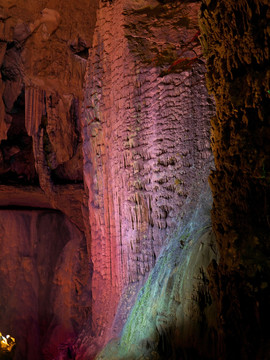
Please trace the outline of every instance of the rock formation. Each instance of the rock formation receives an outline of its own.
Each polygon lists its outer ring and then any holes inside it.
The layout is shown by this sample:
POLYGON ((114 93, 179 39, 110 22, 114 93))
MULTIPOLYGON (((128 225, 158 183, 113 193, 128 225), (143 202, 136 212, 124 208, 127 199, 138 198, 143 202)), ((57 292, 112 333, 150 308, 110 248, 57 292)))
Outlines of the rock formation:
MULTIPOLYGON (((1 115, 1 163, 0 168, 1 184, 19 186, 21 194, 25 191, 25 198, 24 205, 31 205, 31 200, 28 196, 29 190, 29 184, 33 186, 30 191, 39 193, 41 188, 50 207, 58 209, 69 215, 82 231, 84 227, 81 211, 83 196, 82 144, 80 130, 80 106, 82 99, 82 85, 86 62, 84 54, 90 46, 95 19, 95 3, 89 4, 85 1, 75 6, 79 18, 82 10, 88 10, 92 15, 84 21, 77 21, 76 16, 72 16, 72 5, 63 4, 59 1, 54 3, 52 8, 42 8, 42 4, 34 1, 28 1, 26 5, 21 1, 4 1, 0 4, 1 30, 0 35, 1 43, 1 115), (71 184, 67 186, 60 186, 67 183, 71 184)), ((7 203, 12 203, 13 199, 6 199, 7 203)))
POLYGON ((51 359, 60 354, 61 346, 67 351, 68 341, 74 341, 80 329, 80 325, 87 317, 91 307, 88 261, 85 248, 86 244, 83 234, 60 212, 45 210, 25 210, 11 209, 9 210, 1 210, 0 226, 1 265, 0 286, 1 300, 0 323, 4 331, 13 333, 16 340, 16 350, 15 359, 51 359))
POLYGON ((87 211, 84 205, 82 146, 80 108, 83 96, 82 89, 87 52, 91 42, 95 19, 96 3, 81 0, 78 4, 70 4, 54 1, 51 5, 33 1, 4 1, 0 1, 0 65, 1 69, 0 86, 0 195, 1 217, 0 263, 1 273, 1 318, 0 323, 3 333, 11 333, 16 339, 15 359, 51 359, 62 356, 61 352, 68 352, 70 342, 74 342, 84 321, 88 320, 91 307, 91 270, 85 235, 88 231, 88 224, 84 222, 84 215, 87 211), (81 17, 82 11, 88 11, 92 15, 82 21, 81 17))
POLYGON ((37 360, 140 359, 267 359, 269 355, 267 306, 269 298, 268 280, 269 198, 269 6, 266 0, 234 1, 214 0, 193 1, 149 0, 90 0, 70 1, 0 0, 0 310, 0 331, 16 337, 15 359, 37 360), (209 172, 213 202, 207 183, 209 172))
POLYGON ((207 59, 207 82, 209 90, 214 94, 217 108, 216 116, 212 120, 212 147, 215 158, 216 169, 209 177, 214 200, 212 216, 214 229, 217 239, 220 256, 219 266, 212 269, 212 285, 218 300, 220 354, 223 358, 240 359, 269 358, 269 335, 267 311, 269 296, 269 163, 269 82, 270 78, 269 65, 269 47, 270 43, 269 26, 270 10, 268 1, 241 1, 237 3, 233 1, 203 1, 201 11, 202 42, 204 47, 204 54, 207 59))
MULTIPOLYGON (((163 5, 154 2, 146 7, 131 1, 119 1, 115 3, 101 3, 97 13, 97 21, 86 74, 84 109, 82 120, 85 180, 89 194, 89 217, 91 229, 91 257, 93 264, 92 290, 93 298, 93 319, 94 333, 102 333, 102 340, 111 337, 111 326, 121 294, 125 298, 130 286, 142 281, 154 265, 167 237, 176 226, 177 219, 184 216, 183 205, 188 197, 190 202, 199 194, 201 186, 206 180, 212 160, 209 139, 209 119, 213 112, 213 106, 205 87, 203 62, 197 37, 198 29, 197 21, 198 5, 192 4, 183 6, 163 5), (185 65, 172 67, 178 58, 194 58, 194 53, 198 60, 191 66, 188 59, 185 65), (104 313, 103 308, 109 309, 104 313)), ((114 324, 116 335, 125 318, 124 310, 121 306, 121 315, 114 324)))

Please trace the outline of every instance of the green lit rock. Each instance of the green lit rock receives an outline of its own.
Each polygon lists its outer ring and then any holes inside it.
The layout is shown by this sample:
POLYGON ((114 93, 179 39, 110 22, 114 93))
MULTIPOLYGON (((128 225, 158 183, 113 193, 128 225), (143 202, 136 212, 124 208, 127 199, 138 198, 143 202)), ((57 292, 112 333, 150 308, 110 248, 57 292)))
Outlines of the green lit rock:
POLYGON ((210 213, 211 199, 209 194, 204 194, 199 201, 194 213, 188 216, 187 220, 182 222, 178 230, 168 239, 167 243, 147 281, 139 294, 123 330, 121 338, 111 342, 99 355, 96 359, 101 360, 139 359, 143 360, 150 359, 177 359, 181 358, 190 359, 200 359, 215 358, 216 350, 215 344, 216 336, 216 311, 215 304, 210 294, 208 270, 209 266, 218 262, 218 256, 215 244, 215 239, 210 226, 210 213))

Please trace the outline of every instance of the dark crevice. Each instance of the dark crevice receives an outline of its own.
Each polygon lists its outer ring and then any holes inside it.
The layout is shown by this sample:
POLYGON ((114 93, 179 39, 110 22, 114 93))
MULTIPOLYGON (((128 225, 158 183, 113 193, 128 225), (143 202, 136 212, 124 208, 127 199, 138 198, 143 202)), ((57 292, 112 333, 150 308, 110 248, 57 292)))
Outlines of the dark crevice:
POLYGON ((81 179, 76 180, 68 179, 63 177, 63 178, 59 176, 59 169, 61 165, 59 167, 54 170, 51 171, 51 179, 55 185, 75 184, 82 184, 83 182, 83 180, 81 179))
POLYGON ((13 205, 10 205, 6 206, 0 206, 0 210, 4 210, 19 211, 46 211, 46 213, 53 213, 62 214, 62 212, 58 210, 50 208, 51 207, 40 207, 34 206, 36 207, 28 206, 13 205))
POLYGON ((88 51, 89 49, 87 48, 83 50, 75 53, 75 55, 76 55, 82 58, 87 60, 88 58, 88 51))
POLYGON ((10 114, 12 117, 12 122, 7 133, 7 139, 1 141, 0 148, 0 184, 10 185, 19 184, 25 185, 28 184, 35 185, 39 185, 37 174, 35 168, 35 164, 32 146, 32 138, 27 133, 25 127, 25 114, 24 89, 14 104, 10 114))
POLYGON ((14 47, 15 46, 15 42, 13 41, 9 41, 11 42, 7 42, 7 46, 6 50, 8 50, 14 47))

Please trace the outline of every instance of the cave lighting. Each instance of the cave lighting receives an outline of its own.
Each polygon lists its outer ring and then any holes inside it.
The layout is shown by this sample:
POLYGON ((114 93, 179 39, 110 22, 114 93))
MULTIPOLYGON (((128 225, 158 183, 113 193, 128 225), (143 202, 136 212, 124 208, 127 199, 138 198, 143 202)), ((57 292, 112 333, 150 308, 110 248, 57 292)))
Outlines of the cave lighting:
POLYGON ((14 338, 9 335, 3 336, 1 332, 0 333, 0 352, 11 352, 13 348, 15 345, 15 338, 14 338))

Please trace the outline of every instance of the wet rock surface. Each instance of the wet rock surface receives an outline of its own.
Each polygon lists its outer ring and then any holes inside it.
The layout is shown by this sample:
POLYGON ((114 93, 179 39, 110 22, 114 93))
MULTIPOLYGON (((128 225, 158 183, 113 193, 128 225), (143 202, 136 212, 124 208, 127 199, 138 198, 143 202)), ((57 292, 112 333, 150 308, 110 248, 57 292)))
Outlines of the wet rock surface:
MULTIPOLYGON (((60 210, 85 234, 87 247, 81 253, 88 256, 91 293, 88 300, 92 303, 89 316, 76 342, 63 349, 60 356, 82 358, 94 356, 106 341, 119 334, 138 293, 155 264, 169 234, 177 227, 179 219, 185 216, 187 204, 192 207, 206 181, 212 162, 209 138, 210 116, 214 113, 213 99, 208 96, 204 81, 204 64, 198 38, 197 16, 199 5, 194 2, 181 3, 132 1, 100 2, 96 17, 97 2, 82 1, 65 3, 58 1, 43 2, 10 0, 0 2, 0 62, 1 68, 0 91, 0 137, 0 204, 6 212, 8 207, 24 206, 60 210)), ((46 346, 51 347, 52 335, 48 327, 46 346)), ((60 312, 60 294, 55 302, 60 312)), ((47 278, 47 286, 53 278, 47 278)))

